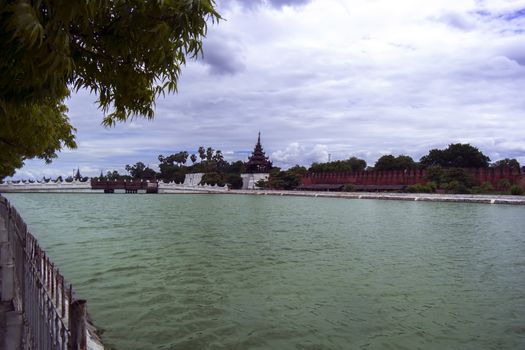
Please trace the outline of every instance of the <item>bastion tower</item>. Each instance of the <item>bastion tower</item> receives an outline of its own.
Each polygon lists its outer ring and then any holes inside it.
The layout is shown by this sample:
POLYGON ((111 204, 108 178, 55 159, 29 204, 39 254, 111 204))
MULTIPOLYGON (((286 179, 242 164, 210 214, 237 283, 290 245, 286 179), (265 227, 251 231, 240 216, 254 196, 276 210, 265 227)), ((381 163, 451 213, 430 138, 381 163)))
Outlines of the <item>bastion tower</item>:
POLYGON ((247 173, 241 174, 243 181, 243 189, 256 189, 256 183, 260 180, 267 180, 269 177, 269 173, 272 168, 272 163, 269 159, 265 154, 262 147, 260 139, 260 131, 259 133, 257 142, 251 155, 245 164, 246 172, 247 173))

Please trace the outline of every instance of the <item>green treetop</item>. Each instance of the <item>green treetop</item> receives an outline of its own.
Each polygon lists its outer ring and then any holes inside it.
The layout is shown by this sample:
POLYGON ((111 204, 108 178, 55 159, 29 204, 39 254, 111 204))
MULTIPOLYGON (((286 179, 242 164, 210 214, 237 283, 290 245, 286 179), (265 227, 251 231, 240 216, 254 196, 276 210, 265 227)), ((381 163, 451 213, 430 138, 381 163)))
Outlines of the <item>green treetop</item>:
POLYGON ((97 95, 99 107, 104 111, 103 124, 110 125, 136 116, 153 117, 155 99, 159 94, 176 91, 179 73, 187 57, 193 58, 202 51, 202 38, 206 34, 207 20, 216 21, 221 16, 214 10, 214 0, 44 0, 28 1, 2 0, 0 4, 0 130, 0 178, 14 174, 15 169, 21 167, 25 159, 37 157, 50 161, 62 147, 75 148, 75 131, 67 116, 64 101, 71 91, 85 88, 97 95))
POLYGON ((491 163, 491 167, 498 168, 514 168, 518 169, 520 168, 520 164, 516 159, 512 159, 507 158, 500 160, 499 160, 492 164, 491 163))
POLYGON ((455 144, 451 144, 446 148, 442 150, 438 149, 431 149, 428 154, 424 156, 420 159, 420 164, 425 167, 439 166, 444 167, 471 168, 485 168, 489 166, 490 158, 485 155, 477 148, 469 144, 462 144, 459 143, 455 144))
POLYGON ((314 162, 307 171, 318 173, 327 172, 336 172, 351 171, 353 172, 358 171, 362 171, 366 169, 367 164, 365 160, 356 157, 352 157, 346 160, 338 160, 330 162, 324 163, 320 163, 314 162))
POLYGON ((417 166, 413 159, 409 156, 405 155, 400 155, 396 157, 392 155, 384 155, 379 158, 376 162, 374 166, 374 170, 384 171, 393 170, 404 170, 416 168, 417 166))

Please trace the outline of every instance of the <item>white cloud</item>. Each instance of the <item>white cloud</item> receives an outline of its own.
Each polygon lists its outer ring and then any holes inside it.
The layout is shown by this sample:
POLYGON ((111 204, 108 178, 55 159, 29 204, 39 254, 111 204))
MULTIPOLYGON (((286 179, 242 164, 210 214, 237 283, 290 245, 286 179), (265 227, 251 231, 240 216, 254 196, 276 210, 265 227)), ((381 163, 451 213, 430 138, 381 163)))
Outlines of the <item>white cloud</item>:
MULTIPOLYGON (((521 147, 525 125, 525 100, 522 93, 525 89, 524 1, 493 0, 489 1, 459 0, 427 1, 423 6, 419 0, 390 1, 386 0, 315 0, 310 2, 300 1, 300 6, 275 6, 275 0, 249 7, 231 3, 220 11, 227 20, 209 27, 209 37, 205 43, 205 61, 189 62, 183 70, 178 94, 157 100, 155 121, 135 119, 132 123, 107 130, 99 125, 103 115, 93 104, 95 98, 83 91, 68 100, 71 118, 78 131, 79 150, 64 152, 48 169, 58 169, 66 174, 75 166, 121 170, 126 164, 138 161, 155 164, 157 155, 183 150, 194 152, 201 144, 228 151, 229 160, 242 159, 253 149, 258 129, 262 132, 264 148, 275 162, 283 165, 306 164, 331 154, 333 159, 343 159, 353 155, 363 157, 371 164, 383 153, 409 154, 417 159, 432 147, 443 147, 453 142, 471 142, 494 159, 513 156, 525 164, 525 149, 521 147)), ((42 161, 28 161, 24 171, 43 174, 42 161)))
POLYGON ((275 165, 286 168, 299 164, 307 166, 314 162, 327 162, 329 155, 327 145, 318 144, 310 148, 301 145, 297 142, 292 142, 283 150, 277 150, 270 155, 275 165))

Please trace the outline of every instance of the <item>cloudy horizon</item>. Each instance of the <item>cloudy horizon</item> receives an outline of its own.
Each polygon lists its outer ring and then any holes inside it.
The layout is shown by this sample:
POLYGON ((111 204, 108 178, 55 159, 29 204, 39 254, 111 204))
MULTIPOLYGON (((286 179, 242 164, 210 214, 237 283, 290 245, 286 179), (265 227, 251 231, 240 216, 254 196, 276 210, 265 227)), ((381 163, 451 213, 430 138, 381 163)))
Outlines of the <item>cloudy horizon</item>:
POLYGON ((250 1, 226 0, 219 2, 218 10, 224 18, 218 25, 209 25, 203 57, 184 66, 176 94, 157 99, 155 120, 136 119, 112 128, 101 127, 103 115, 95 103, 96 97, 84 91, 74 94, 67 102, 72 123, 77 129, 77 150, 64 150, 49 166, 39 160, 28 160, 23 168, 18 170, 14 178, 33 178, 67 176, 78 166, 83 176, 95 176, 108 170, 123 170, 126 165, 141 161, 154 167, 159 154, 166 155, 186 150, 193 154, 200 145, 222 150, 228 160, 246 160, 252 150, 260 130, 264 149, 275 165, 286 168, 295 164, 308 165, 315 161, 346 159, 352 156, 363 158, 371 165, 383 154, 407 154, 417 160, 433 148, 443 148, 452 143, 471 143, 492 159, 515 158, 525 165, 524 113, 525 107, 525 0, 466 1, 448 0, 425 3, 413 0, 391 2, 386 0, 264 0, 250 1))

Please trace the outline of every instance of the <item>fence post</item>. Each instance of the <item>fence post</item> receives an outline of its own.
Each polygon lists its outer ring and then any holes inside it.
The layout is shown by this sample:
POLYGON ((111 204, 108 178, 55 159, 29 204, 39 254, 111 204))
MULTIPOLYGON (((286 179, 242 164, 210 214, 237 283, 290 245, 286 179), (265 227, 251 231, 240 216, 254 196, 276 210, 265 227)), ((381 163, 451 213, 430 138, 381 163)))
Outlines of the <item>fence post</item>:
POLYGON ((3 242, 1 245, 1 253, 0 251, 1 258, 2 274, 1 278, 2 282, 2 290, 1 288, 2 301, 11 301, 14 297, 14 279, 15 269, 14 265, 13 260, 10 253, 10 244, 7 242, 3 242))
POLYGON ((2 274, 1 278, 2 282, 1 297, 2 301, 11 301, 14 297, 14 267, 9 240, 8 228, 7 227, 8 223, 3 216, 0 220, 0 266, 2 266, 1 272, 2 274))
MULTIPOLYGON (((1 301, 12 303, 15 298, 15 267, 8 230, 9 220, 7 217, 5 207, 0 210, 0 260, 1 274, 0 279, 3 283, 0 291, 1 295, 1 301)), ((4 310, 4 334, 10 334, 3 339, 0 339, 0 348, 19 350, 21 346, 23 321, 22 314, 16 310, 4 310)), ((4 205, 3 201, 0 205, 4 205)))
POLYGON ((70 350, 86 350, 87 346, 86 329, 86 323, 87 315, 86 304, 86 300, 74 300, 70 305, 70 318, 71 316, 70 325, 71 338, 70 345, 70 350))
POLYGON ((7 229, 7 225, 6 218, 5 219, 3 215, 4 213, 3 210, 0 214, 0 243, 3 242, 8 242, 9 238, 7 229))

